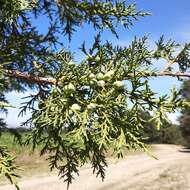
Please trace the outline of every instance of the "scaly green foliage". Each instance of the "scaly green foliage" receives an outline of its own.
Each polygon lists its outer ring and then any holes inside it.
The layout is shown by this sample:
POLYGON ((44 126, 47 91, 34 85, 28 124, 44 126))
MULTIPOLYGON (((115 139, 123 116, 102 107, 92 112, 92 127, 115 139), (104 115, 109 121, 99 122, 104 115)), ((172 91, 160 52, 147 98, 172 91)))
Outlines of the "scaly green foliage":
MULTIPOLYGON (((75 173, 79 173, 79 167, 88 162, 92 164, 93 171, 104 179, 107 163, 105 155, 109 149, 118 157, 123 157, 124 150, 142 148, 146 150, 141 133, 144 121, 139 111, 145 111, 151 113, 158 130, 167 118, 166 112, 174 112, 176 108, 183 108, 189 106, 188 102, 181 98, 179 93, 174 88, 169 95, 162 96, 158 98, 149 85, 149 78, 167 75, 172 76, 182 76, 170 73, 173 63, 178 63, 181 72, 189 71, 189 44, 185 45, 176 57, 179 45, 172 41, 165 42, 163 36, 156 44, 157 48, 153 50, 147 49, 147 36, 140 39, 135 38, 129 47, 115 47, 110 43, 101 44, 101 33, 104 29, 108 29, 118 38, 116 27, 121 24, 126 28, 133 25, 133 21, 149 14, 136 10, 135 4, 129 4, 125 1, 97 0, 66 0, 50 1, 44 0, 34 1, 11 1, 3 0, 0 9, 0 30, 1 34, 0 41, 0 67, 2 90, 2 94, 8 91, 17 90, 22 91, 30 88, 38 90, 38 94, 29 96, 22 108, 21 114, 25 113, 28 108, 32 113, 32 117, 25 124, 31 124, 32 132, 26 142, 33 142, 33 149, 40 143, 42 148, 41 154, 49 153, 50 167, 59 169, 60 175, 68 184, 72 183, 75 173), (95 38, 94 44, 88 50, 83 43, 81 50, 86 57, 77 64, 72 54, 64 49, 57 51, 55 47, 61 47, 62 43, 59 38, 59 34, 64 34, 71 40, 74 31, 87 22, 99 33, 95 38), (45 14, 48 28, 46 34, 41 34, 38 28, 34 25, 33 20, 43 19, 45 14), (163 73, 154 69, 153 62, 160 59, 169 62, 163 73)), ((8 155, 4 160, 9 160, 8 155)))
POLYGON ((155 93, 149 88, 148 80, 145 76, 148 70, 150 75, 154 75, 155 71, 150 71, 150 66, 157 55, 160 47, 155 51, 149 51, 146 47, 146 37, 139 40, 135 39, 130 47, 121 48, 119 47, 114 48, 111 44, 107 43, 103 45, 100 44, 99 35, 95 40, 92 48, 88 53, 83 44, 82 50, 86 55, 86 59, 79 64, 74 64, 72 58, 68 53, 62 52, 57 54, 57 60, 61 61, 64 69, 60 73, 60 79, 56 87, 53 88, 45 98, 40 99, 37 109, 33 111, 32 120, 34 125, 33 134, 31 138, 35 146, 40 143, 45 144, 42 150, 42 154, 49 152, 51 153, 50 161, 51 169, 56 168, 60 169, 60 174, 68 183, 72 182, 73 177, 72 173, 78 173, 78 167, 89 161, 92 163, 93 171, 104 179, 105 175, 104 171, 107 164, 105 154, 108 150, 113 150, 113 153, 119 157, 123 157, 123 153, 126 148, 129 149, 146 148, 143 142, 143 138, 140 134, 144 121, 139 111, 141 110, 153 112, 153 119, 159 129, 163 123, 167 119, 166 112, 173 112, 175 108, 187 106, 187 102, 181 100, 177 91, 174 88, 170 96, 164 96, 157 98, 155 93), (65 163, 61 164, 63 157, 68 161, 65 163))
POLYGON ((16 179, 20 176, 16 175, 16 171, 18 168, 14 163, 15 158, 10 154, 6 147, 2 146, 0 146, 0 174, 3 175, 5 175, 10 181, 12 185, 13 183, 17 190, 18 189, 20 188, 17 186, 17 182, 16 179))

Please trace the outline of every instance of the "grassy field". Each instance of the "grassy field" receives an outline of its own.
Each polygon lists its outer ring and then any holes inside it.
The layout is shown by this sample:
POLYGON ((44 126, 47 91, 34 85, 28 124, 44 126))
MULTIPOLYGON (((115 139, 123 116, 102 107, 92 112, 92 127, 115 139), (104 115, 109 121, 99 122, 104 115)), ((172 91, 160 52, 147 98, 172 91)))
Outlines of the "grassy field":
MULTIPOLYGON (((16 164, 22 169, 18 171, 18 173, 21 177, 21 181, 22 180, 33 177, 33 176, 37 177, 37 176, 41 177, 55 174, 57 171, 50 172, 49 168, 49 164, 47 160, 45 159, 49 156, 40 156, 40 146, 35 149, 37 150, 33 151, 32 150, 32 146, 31 144, 24 146, 19 145, 19 144, 14 141, 14 136, 7 132, 4 132, 0 138, 0 144, 2 145, 6 145, 7 147, 16 158, 16 164)), ((126 155, 138 154, 142 153, 142 149, 138 151, 132 152, 126 151, 126 155)), ((0 177, 0 185, 5 184, 9 181, 4 177, 0 177)), ((114 159, 111 154, 110 151, 107 155, 107 158, 108 156, 110 162, 114 162, 118 160, 114 159)), ((25 137, 29 132, 24 132, 22 135, 25 137)), ((152 149, 152 148, 153 147, 149 148, 152 149)))
MULTIPOLYGON (((23 179, 30 177, 34 175, 39 175, 41 176, 45 174, 46 175, 50 174, 49 168, 48 166, 48 162, 44 156, 42 158, 40 155, 40 147, 36 147, 38 148, 34 151, 32 151, 32 147, 30 143, 30 145, 22 146, 15 142, 14 137, 14 136, 7 132, 4 132, 0 138, 0 144, 2 145, 6 145, 7 147, 16 158, 16 166, 17 164, 20 168, 20 171, 19 169, 18 173, 22 178, 23 179)), ((0 184, 4 184, 7 183, 7 179, 5 177, 1 176, 0 179, 0 184)), ((27 135, 27 133, 26 133, 22 136, 27 135)))

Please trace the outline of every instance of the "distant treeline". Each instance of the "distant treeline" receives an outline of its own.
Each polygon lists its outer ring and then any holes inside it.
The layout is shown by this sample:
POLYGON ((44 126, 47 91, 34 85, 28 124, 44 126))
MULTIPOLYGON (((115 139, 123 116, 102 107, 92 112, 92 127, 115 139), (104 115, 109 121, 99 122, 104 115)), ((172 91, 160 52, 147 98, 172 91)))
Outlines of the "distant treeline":
POLYGON ((19 132, 20 133, 25 132, 29 132, 32 130, 27 128, 21 127, 16 127, 14 128, 3 128, 2 127, 1 132, 11 132, 9 133, 14 132, 19 132))
MULTIPOLYGON (((156 143, 175 144, 179 144, 184 145, 187 143, 183 135, 182 137, 182 133, 180 127, 177 125, 165 122, 163 126, 158 130, 155 125, 154 121, 151 121, 151 117, 149 114, 145 113, 143 113, 144 119, 146 122, 143 123, 144 128, 142 128, 141 133, 140 135, 144 137, 144 141, 147 143, 156 143)), ((30 133, 31 131, 31 129, 20 127, 16 127, 18 128, 8 128, 10 129, 5 128, 0 131, 3 132, 19 135, 20 133, 21 137, 23 133, 30 133)))
MULTIPOLYGON (((141 113, 144 121, 140 136, 144 138, 144 142, 149 143, 159 143, 172 144, 176 144, 187 145, 187 140, 183 134, 183 131, 182 131, 180 126, 172 124, 173 123, 164 122, 163 126, 158 130, 155 123, 152 119, 151 115, 147 112, 144 112, 140 111, 140 115, 141 113)), ((3 133, 9 133, 16 136, 18 140, 22 138, 22 134, 31 132, 31 129, 22 127, 8 128, 4 127, 6 128, 0 128, 1 129, 0 132, 3 133)))
POLYGON ((141 135, 143 135, 145 139, 145 142, 150 143, 158 143, 173 144, 177 144, 186 145, 186 140, 182 134, 182 132, 180 126, 176 125, 173 124, 168 122, 164 122, 163 126, 158 130, 154 121, 151 121, 151 116, 147 113, 142 113, 145 121, 144 123, 144 127, 142 130, 142 131, 141 135))

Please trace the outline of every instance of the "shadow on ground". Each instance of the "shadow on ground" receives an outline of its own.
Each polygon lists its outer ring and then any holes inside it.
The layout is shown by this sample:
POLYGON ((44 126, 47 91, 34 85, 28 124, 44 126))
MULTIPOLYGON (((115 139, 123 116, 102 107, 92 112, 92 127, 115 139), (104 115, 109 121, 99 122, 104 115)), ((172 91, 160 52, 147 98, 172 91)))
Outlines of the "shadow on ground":
POLYGON ((181 149, 180 148, 179 152, 188 153, 190 153, 190 147, 185 147, 181 149))

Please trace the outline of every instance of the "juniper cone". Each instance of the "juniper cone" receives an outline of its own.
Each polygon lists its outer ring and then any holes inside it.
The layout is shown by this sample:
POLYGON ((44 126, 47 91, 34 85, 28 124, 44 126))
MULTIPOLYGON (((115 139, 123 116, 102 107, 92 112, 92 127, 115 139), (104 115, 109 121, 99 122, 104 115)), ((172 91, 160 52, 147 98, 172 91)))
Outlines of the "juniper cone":
MULTIPOLYGON (((0 105, 2 110, 6 111, 8 104, 5 97, 5 92, 17 91, 22 92, 34 89, 39 92, 30 96, 21 109, 21 116, 29 109, 32 113, 31 117, 25 124, 31 126, 32 132, 28 137, 27 142, 33 143, 33 148, 40 144, 42 156, 48 152, 51 169, 57 168, 60 176, 68 185, 72 183, 75 173, 79 174, 79 167, 90 161, 94 173, 104 179, 107 162, 105 154, 109 150, 119 158, 123 156, 125 149, 135 149, 140 148, 147 150, 140 133, 144 122, 139 111, 145 111, 153 114, 153 119, 157 124, 158 130, 167 118, 166 113, 170 113, 179 108, 183 109, 189 106, 189 102, 181 98, 180 93, 173 88, 170 95, 157 97, 149 85, 149 80, 154 77, 163 77, 168 76, 181 78, 190 77, 189 68, 190 56, 189 58, 190 43, 181 46, 172 40, 166 41, 163 36, 156 43, 156 48, 151 50, 147 48, 147 36, 140 39, 134 38, 131 44, 127 47, 114 46, 109 42, 101 43, 101 32, 109 29, 118 39, 117 26, 122 25, 125 31, 142 17, 150 14, 137 10, 135 4, 130 4, 126 1, 96 0, 86 0, 82 1, 76 0, 1 0, 0 8, 0 105), (91 48, 86 48, 85 43, 81 45, 80 49, 85 55, 84 59, 76 62, 73 53, 63 48, 63 43, 58 36, 63 35, 70 40, 77 29, 79 31, 86 22, 97 32, 91 48), (34 23, 44 18, 48 21, 45 35, 34 23), (154 69, 153 63, 158 60, 166 60, 168 64, 160 71, 154 69), (174 63, 179 65, 179 71, 174 73, 172 69, 174 63)), ((7 149, 0 145, 0 173, 8 178, 12 184, 16 184, 17 172, 13 157, 9 154, 7 149)))

